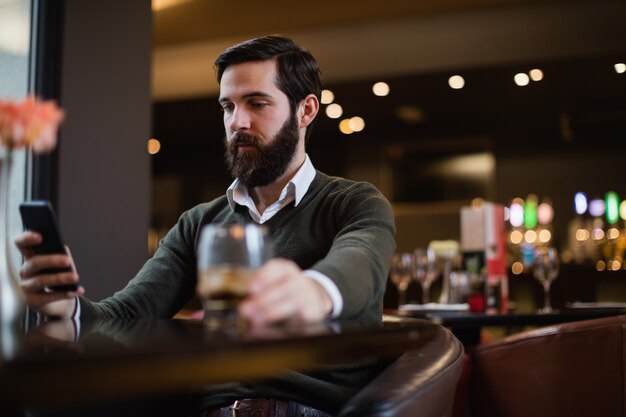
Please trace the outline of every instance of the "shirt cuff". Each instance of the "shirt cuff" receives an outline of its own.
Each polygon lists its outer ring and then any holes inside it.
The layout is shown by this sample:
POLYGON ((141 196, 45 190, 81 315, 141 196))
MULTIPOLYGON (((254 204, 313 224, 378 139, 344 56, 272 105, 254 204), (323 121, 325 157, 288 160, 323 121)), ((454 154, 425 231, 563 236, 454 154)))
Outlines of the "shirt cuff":
POLYGON ((80 333, 80 323, 81 307, 79 298, 78 296, 75 298, 76 304, 72 318, 71 318, 74 324, 76 332, 75 333, 75 341, 78 341, 80 333))
POLYGON ((343 298, 336 285, 330 278, 323 274, 317 271, 313 270, 305 270, 304 274, 314 280, 321 285, 331 299, 332 307, 330 318, 337 318, 341 314, 343 307, 343 298))

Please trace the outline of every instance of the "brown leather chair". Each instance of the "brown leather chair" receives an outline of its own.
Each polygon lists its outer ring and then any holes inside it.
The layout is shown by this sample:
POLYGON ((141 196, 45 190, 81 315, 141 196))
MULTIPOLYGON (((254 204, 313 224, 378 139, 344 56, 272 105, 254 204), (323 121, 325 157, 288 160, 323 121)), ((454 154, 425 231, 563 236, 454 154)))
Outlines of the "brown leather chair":
POLYGON ((493 343, 476 347, 472 353, 471 390, 470 400, 472 417, 543 417, 589 417, 596 416, 609 417, 626 416, 625 384, 626 376, 626 315, 568 323, 520 333, 493 343))
POLYGON ((337 417, 438 417, 451 416, 454 400, 455 389, 463 368, 464 358, 463 346, 449 330, 440 326, 435 337, 419 350, 405 353, 394 362, 346 404, 337 417))

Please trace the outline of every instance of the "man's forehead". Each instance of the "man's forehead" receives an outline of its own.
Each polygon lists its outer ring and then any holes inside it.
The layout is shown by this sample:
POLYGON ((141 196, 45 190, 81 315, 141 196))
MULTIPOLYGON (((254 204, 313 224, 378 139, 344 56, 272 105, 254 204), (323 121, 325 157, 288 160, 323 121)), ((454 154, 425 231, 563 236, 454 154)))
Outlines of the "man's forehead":
POLYGON ((231 65, 225 69, 220 82, 220 98, 225 94, 237 93, 237 95, 246 94, 245 90, 258 91, 262 91, 269 94, 278 88, 276 81, 277 79, 277 69, 275 60, 268 60, 266 61, 250 61, 231 65))

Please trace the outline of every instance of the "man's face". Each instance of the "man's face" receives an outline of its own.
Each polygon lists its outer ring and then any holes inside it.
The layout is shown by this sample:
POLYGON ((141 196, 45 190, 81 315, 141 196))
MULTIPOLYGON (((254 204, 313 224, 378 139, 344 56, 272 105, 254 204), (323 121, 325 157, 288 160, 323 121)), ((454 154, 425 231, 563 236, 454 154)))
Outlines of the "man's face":
POLYGON ((232 175, 236 177, 249 188, 270 184, 283 174, 292 160, 301 137, 303 133, 299 127, 296 115, 291 112, 287 96, 276 86, 276 62, 272 61, 248 62, 230 66, 225 70, 221 80, 219 101, 224 111, 224 123, 226 135, 226 160, 232 175))

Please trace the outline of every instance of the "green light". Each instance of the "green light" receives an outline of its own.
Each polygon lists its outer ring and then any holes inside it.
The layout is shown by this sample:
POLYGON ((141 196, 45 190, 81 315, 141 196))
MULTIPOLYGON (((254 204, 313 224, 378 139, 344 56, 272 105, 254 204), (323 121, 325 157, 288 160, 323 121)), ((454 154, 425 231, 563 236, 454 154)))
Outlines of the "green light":
POLYGON ((537 208, 538 204, 537 197, 533 195, 529 195, 527 199, 524 206, 524 225, 526 229, 534 229, 537 225, 538 221, 537 214, 537 208))
POLYGON ((606 211, 606 215, 607 221, 611 224, 616 223, 619 219, 619 205, 620 203, 618 193, 610 191, 605 195, 606 211))

